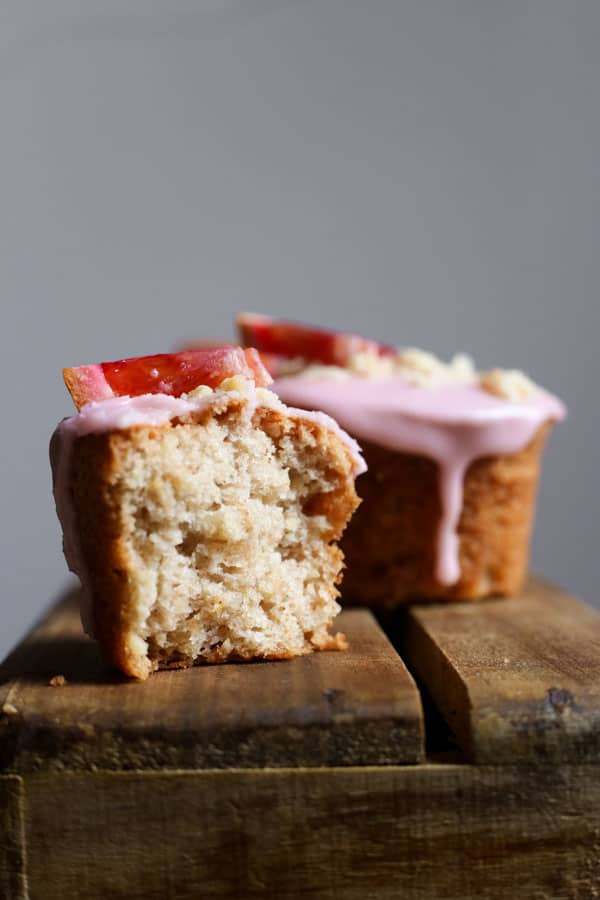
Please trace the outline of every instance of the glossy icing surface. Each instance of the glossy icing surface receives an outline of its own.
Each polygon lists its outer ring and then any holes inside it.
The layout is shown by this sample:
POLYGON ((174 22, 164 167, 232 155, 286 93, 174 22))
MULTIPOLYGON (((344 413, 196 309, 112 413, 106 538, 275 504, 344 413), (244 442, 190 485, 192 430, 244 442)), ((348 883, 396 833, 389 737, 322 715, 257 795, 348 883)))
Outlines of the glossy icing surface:
POLYGON ((370 378, 349 375, 340 380, 299 377, 277 379, 271 387, 284 402, 312 410, 323 410, 334 418, 356 438, 366 440, 392 450, 429 457, 438 464, 440 497, 442 511, 437 538, 436 579, 443 585, 453 585, 460 578, 458 526, 463 504, 463 484, 465 472, 473 461, 484 456, 515 453, 527 446, 544 422, 562 420, 567 412, 560 400, 542 389, 536 389, 526 400, 512 401, 497 397, 480 387, 476 382, 425 387, 416 386, 401 376, 370 378))

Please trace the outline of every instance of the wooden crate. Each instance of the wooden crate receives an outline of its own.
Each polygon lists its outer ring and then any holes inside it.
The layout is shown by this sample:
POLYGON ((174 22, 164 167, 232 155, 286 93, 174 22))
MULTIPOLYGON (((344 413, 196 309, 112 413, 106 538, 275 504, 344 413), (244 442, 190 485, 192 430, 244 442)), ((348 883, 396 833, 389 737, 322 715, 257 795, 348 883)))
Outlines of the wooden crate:
POLYGON ((317 654, 293 661, 206 667, 155 674, 147 683, 128 682, 106 666, 95 645, 81 634, 74 594, 55 607, 1 666, 0 691, 0 897, 17 900, 124 898, 128 900, 197 900, 201 898, 319 898, 437 900, 600 897, 600 614, 540 580, 532 580, 520 598, 474 604, 420 606, 378 622, 367 610, 345 610, 338 623, 351 640, 350 652, 317 654), (63 687, 49 684, 56 674, 67 678, 63 687))

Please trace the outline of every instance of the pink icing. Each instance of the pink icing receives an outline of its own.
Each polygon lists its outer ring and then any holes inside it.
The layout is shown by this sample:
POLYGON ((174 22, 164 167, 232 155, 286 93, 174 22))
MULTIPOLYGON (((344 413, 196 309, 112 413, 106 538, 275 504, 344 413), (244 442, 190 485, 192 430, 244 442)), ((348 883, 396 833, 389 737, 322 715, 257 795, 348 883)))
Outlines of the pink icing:
MULTIPOLYGON (((202 411, 223 397, 222 391, 193 398, 178 398, 163 394, 151 394, 135 397, 115 397, 85 405, 78 414, 60 422, 53 436, 51 446, 51 459, 53 478, 53 490, 57 513, 62 527, 64 556, 71 571, 79 576, 82 586, 81 620, 85 631, 92 637, 94 632, 86 567, 80 551, 74 514, 69 489, 70 461, 73 442, 79 437, 137 426, 160 426, 174 418, 202 411)), ((285 409, 288 415, 309 421, 315 421, 333 431, 349 449, 353 462, 353 473, 357 475, 367 470, 358 445, 328 414, 298 409, 285 409)), ((246 413, 250 419, 258 405, 269 405, 268 393, 260 398, 249 382, 246 413)), ((229 396, 240 396, 234 390, 229 396)), ((278 402, 272 397, 273 404, 278 402)))
POLYGON ((439 468, 440 497, 442 512, 438 528, 437 545, 436 578, 442 585, 456 584, 460 576, 458 526, 463 504, 463 481, 466 470, 473 461, 484 456, 515 453, 527 445, 544 422, 563 419, 567 411, 559 399, 539 388, 525 401, 514 402, 496 397, 474 383, 426 388, 414 386, 400 376, 382 379, 350 376, 342 380, 313 379, 306 377, 289 377, 276 380, 271 388, 286 402, 308 409, 323 409, 353 435, 390 449, 426 456, 436 461, 439 468))

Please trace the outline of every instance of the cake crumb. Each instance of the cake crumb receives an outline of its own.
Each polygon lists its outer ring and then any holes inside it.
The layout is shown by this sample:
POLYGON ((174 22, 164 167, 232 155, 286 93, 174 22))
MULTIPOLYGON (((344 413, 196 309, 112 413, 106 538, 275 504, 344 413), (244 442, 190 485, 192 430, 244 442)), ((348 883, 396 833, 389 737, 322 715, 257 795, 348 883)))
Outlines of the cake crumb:
POLYGON ((217 390, 226 391, 233 391, 238 393, 243 397, 248 397, 253 386, 246 377, 239 374, 224 379, 219 385, 217 390))
POLYGON ((198 398, 204 396, 208 396, 213 393, 213 389, 206 385, 200 385, 195 388, 187 393, 186 396, 189 398, 198 398))
POLYGON ((66 685, 66 677, 62 674, 58 674, 50 678, 49 685, 55 687, 60 687, 66 685))
POLYGON ((476 373, 473 361, 469 356, 463 353, 456 354, 448 364, 434 354, 417 348, 407 348, 399 351, 396 357, 397 371, 406 377, 417 386, 431 388, 451 384, 467 383, 475 378, 476 373))
POLYGON ((499 398, 514 401, 521 401, 529 399, 538 387, 525 373, 519 370, 505 370, 497 368, 481 374, 479 381, 480 387, 499 398))
POLYGON ((302 373, 310 363, 302 357, 283 357, 277 360, 277 377, 280 378, 296 375, 302 373))
POLYGON ((256 401, 261 405, 280 412, 285 412, 285 406, 276 394, 267 388, 256 388, 256 401))
POLYGON ((309 363, 298 374, 300 378, 327 380, 328 381, 343 381, 349 379, 354 370, 351 364, 346 368, 338 366, 315 363, 309 363))
POLYGON ((9 716, 18 715, 18 710, 13 704, 9 702, 5 702, 2 707, 0 711, 1 711, 3 715, 9 716))
POLYGON ((395 361, 393 356, 383 356, 378 353, 371 351, 362 351, 353 354, 348 362, 348 370, 357 375, 365 377, 384 377, 393 375, 395 367, 395 361))
POLYGON ((473 358, 464 353, 457 353, 447 363, 433 353, 414 347, 398 348, 395 352, 382 354, 372 350, 362 351, 352 354, 343 366, 311 362, 298 358, 282 362, 278 377, 290 375, 313 380, 343 381, 353 376, 369 379, 384 378, 399 375, 414 387, 432 389, 453 385, 463 385, 472 384, 501 399, 514 402, 529 400, 540 388, 530 377, 520 370, 495 368, 484 372, 477 371, 473 358))

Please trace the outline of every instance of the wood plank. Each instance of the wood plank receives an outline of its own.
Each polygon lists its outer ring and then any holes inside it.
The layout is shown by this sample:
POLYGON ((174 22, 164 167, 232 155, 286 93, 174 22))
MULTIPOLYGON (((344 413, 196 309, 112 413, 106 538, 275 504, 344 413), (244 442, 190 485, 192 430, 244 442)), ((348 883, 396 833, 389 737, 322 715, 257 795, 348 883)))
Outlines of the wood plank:
POLYGON ((105 664, 96 645, 82 634, 75 596, 69 596, 57 607, 7 660, 0 674, 0 707, 7 702, 18 713, 0 717, 0 769, 19 773, 43 768, 70 769, 217 768, 255 766, 397 764, 417 763, 423 756, 423 727, 419 694, 404 665, 368 610, 345 611, 335 624, 348 635, 351 647, 348 652, 323 652, 290 661, 219 665, 156 673, 146 683, 130 682, 105 664), (65 675, 65 686, 49 686, 54 675, 65 675))
POLYGON ((27 896, 23 803, 23 783, 19 776, 0 776, 0 897, 9 900, 26 900, 27 896))
POLYGON ((414 607, 403 624, 403 655, 424 685, 470 759, 479 763, 542 762, 600 762, 600 615, 596 611, 540 579, 533 579, 520 597, 508 600, 414 607))
POLYGON ((30 900, 105 900, 197 900, 255 898, 343 900, 439 900, 527 898, 561 900, 597 897, 600 889, 600 769, 596 767, 486 767, 428 765, 412 767, 156 773, 36 774, 26 777, 30 900))

